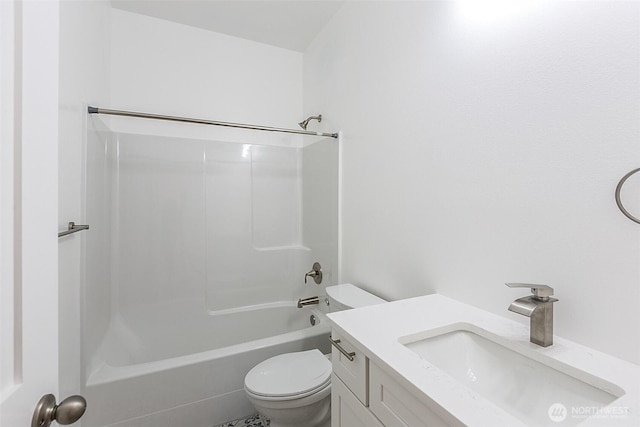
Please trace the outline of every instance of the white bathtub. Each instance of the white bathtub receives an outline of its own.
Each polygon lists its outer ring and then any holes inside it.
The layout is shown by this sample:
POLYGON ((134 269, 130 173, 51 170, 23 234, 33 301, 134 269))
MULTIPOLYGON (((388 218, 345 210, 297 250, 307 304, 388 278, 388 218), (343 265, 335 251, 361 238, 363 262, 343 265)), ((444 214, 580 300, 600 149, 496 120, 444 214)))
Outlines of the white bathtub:
POLYGON ((244 377, 249 370, 262 360, 281 353, 319 348, 323 353, 330 353, 328 340, 329 328, 325 315, 316 308, 298 309, 293 302, 271 304, 225 313, 209 314, 203 309, 195 309, 193 300, 162 306, 157 305, 115 316, 99 351, 92 357, 84 394, 88 402, 87 411, 81 422, 84 427, 108 426, 131 427, 208 427, 253 413, 253 408, 245 396, 243 386, 244 377), (312 327, 309 318, 313 314, 318 322, 312 327))

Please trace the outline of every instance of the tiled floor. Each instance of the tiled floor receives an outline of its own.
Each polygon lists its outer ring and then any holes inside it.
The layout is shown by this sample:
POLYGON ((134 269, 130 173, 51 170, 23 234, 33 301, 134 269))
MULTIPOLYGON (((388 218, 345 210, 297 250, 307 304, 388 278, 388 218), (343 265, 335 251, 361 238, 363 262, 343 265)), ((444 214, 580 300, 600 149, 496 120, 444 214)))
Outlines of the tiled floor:
POLYGON ((268 427, 270 424, 269 420, 257 414, 246 419, 242 419, 228 422, 213 427, 268 427))

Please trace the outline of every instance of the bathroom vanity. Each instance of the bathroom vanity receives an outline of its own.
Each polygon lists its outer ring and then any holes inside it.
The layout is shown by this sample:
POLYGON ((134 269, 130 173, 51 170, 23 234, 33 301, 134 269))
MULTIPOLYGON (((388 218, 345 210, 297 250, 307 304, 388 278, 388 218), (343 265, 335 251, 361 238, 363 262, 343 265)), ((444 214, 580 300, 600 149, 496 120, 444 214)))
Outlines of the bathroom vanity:
POLYGON ((358 343, 334 331, 331 336, 349 354, 353 355, 351 360, 334 347, 332 351, 333 374, 332 379, 332 427, 356 427, 409 426, 413 427, 451 425, 462 425, 447 415, 448 423, 429 406, 420 400, 429 398, 425 396, 416 396, 392 376, 381 369, 358 343))
POLYGON ((332 427, 384 426, 391 427, 450 426, 558 426, 639 426, 640 367, 633 364, 558 337, 552 346, 544 348, 529 342, 529 331, 527 326, 439 295, 431 295, 329 314, 334 344, 332 351, 332 427))

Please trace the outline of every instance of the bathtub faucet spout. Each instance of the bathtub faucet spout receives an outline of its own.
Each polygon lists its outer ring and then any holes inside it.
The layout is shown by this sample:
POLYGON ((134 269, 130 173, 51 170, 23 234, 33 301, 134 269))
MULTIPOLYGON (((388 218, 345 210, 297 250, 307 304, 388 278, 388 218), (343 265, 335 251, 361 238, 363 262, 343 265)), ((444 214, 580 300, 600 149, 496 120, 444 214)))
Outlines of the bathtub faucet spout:
POLYGON ((303 307, 308 305, 319 304, 319 297, 317 296, 312 296, 314 297, 302 298, 304 299, 299 299, 297 305, 298 308, 303 308, 303 307))

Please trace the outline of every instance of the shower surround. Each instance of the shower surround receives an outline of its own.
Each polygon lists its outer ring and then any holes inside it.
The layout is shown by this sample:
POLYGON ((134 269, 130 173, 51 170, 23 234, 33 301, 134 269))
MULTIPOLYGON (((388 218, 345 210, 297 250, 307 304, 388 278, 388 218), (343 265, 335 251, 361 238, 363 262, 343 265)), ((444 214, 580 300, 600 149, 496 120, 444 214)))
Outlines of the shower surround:
POLYGON ((324 286, 337 281, 338 251, 338 142, 328 137, 303 142, 302 137, 264 138, 265 144, 257 143, 253 135, 244 144, 236 137, 227 141, 169 136, 111 132, 100 118, 89 118, 87 174, 87 215, 93 233, 87 237, 86 291, 84 296, 83 371, 86 397, 93 401, 86 414, 92 425, 139 425, 145 421, 157 426, 160 417, 170 426, 172 410, 193 414, 193 420, 183 425, 211 425, 252 413, 241 388, 244 375, 256 362, 275 354, 324 346, 325 322, 313 327, 307 322, 311 309, 295 309, 294 299, 322 293, 324 286), (113 414, 107 409, 134 383, 152 388, 145 398, 138 397, 113 414), (304 284, 304 275, 315 260, 321 262, 325 276, 322 286, 304 284), (181 378, 200 379, 185 383, 181 378))

